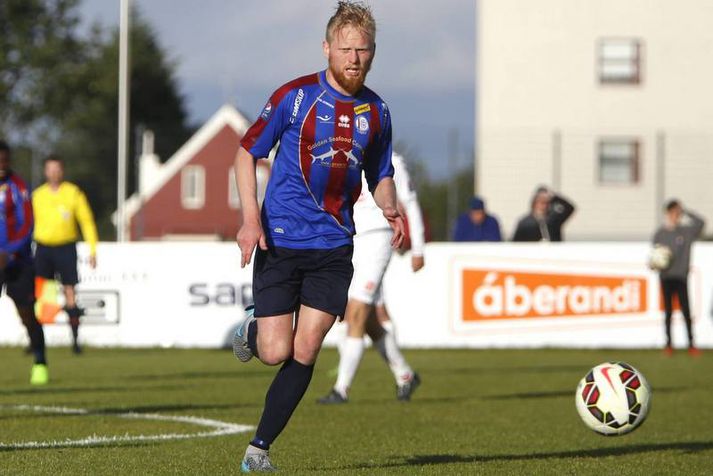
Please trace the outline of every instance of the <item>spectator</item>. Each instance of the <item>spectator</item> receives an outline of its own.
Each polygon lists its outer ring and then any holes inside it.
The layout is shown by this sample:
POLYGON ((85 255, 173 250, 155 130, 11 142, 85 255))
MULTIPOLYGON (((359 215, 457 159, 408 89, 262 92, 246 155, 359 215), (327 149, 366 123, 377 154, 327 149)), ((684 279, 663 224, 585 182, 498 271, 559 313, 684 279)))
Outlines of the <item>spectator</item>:
POLYGON ((700 351, 695 347, 692 326, 687 284, 690 264, 691 245, 701 234, 704 227, 704 220, 693 212, 684 209, 680 202, 676 200, 671 200, 666 204, 664 224, 656 232, 653 238, 653 244, 667 247, 671 253, 671 260, 667 267, 659 271, 662 292, 664 296, 666 344, 664 351, 667 356, 673 353, 671 337, 671 323, 673 303, 673 294, 677 295, 685 321, 689 344, 688 353, 693 356, 700 356, 700 351), (680 219, 685 215, 690 223, 683 225, 680 219))
POLYGON ((470 201, 470 210, 460 215, 457 219, 453 235, 453 240, 457 242, 480 241, 502 241, 499 223, 496 217, 488 214, 485 209, 485 203, 479 196, 473 196, 470 201))
POLYGON ((545 187, 541 186, 536 190, 531 202, 531 211, 518 222, 513 238, 514 242, 528 242, 545 241, 556 242, 563 241, 562 232, 562 227, 575 210, 574 204, 545 187))

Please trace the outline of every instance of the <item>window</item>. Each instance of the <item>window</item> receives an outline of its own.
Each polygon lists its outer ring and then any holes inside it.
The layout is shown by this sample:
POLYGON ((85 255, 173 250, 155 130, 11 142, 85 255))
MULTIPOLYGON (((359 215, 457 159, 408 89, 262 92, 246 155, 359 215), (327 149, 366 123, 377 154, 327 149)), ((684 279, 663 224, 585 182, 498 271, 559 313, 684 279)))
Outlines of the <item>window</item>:
POLYGON ((194 165, 184 167, 181 174, 181 202, 183 207, 187 209, 199 209, 203 207, 205 202, 205 171, 203 167, 194 165))
POLYGON ((228 178, 228 191, 229 189, 228 198, 228 203, 230 208, 235 209, 239 209, 241 205, 238 189, 236 182, 235 170, 231 167, 229 171, 228 178))
POLYGON ((639 182, 639 167, 640 145, 638 140, 634 139, 608 139, 600 141, 599 146, 598 160, 599 166, 599 182, 602 184, 634 184, 639 182))
POLYGON ((598 52, 599 70, 599 81, 603 84, 639 84, 641 81, 641 45, 639 40, 635 39, 620 39, 604 39, 599 42, 598 52))

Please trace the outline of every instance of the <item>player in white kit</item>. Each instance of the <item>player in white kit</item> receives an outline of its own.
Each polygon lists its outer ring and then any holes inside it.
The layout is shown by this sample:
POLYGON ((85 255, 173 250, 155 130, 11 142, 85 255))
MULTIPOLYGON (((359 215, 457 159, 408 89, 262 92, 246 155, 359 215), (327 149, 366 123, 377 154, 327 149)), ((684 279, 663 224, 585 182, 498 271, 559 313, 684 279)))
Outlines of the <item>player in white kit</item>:
MULTIPOLYGON (((349 299, 345 315, 348 330, 339 343, 340 358, 337 381, 328 395, 317 401, 323 404, 338 404, 348 402, 348 392, 364 352, 364 335, 368 334, 381 355, 389 366, 395 378, 397 386, 397 399, 407 402, 420 382, 419 376, 406 362, 397 345, 392 323, 384 304, 382 281, 392 254, 391 240, 392 232, 387 222, 368 191, 368 187, 363 183, 361 195, 354 205, 354 221, 356 229, 353 258, 354 273, 349 290, 349 299)), ((416 192, 412 189, 407 169, 402 156, 393 153, 394 179, 398 200, 406 212, 411 240, 412 270, 417 271, 423 267, 424 225, 416 192)))

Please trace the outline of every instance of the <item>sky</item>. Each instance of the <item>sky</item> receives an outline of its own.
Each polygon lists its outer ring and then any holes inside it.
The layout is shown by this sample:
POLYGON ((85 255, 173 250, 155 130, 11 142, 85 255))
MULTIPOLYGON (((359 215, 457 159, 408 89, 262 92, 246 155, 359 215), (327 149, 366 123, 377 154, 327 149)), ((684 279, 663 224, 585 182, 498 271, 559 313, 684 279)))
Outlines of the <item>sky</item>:
MULTIPOLYGON (((160 44, 176 65, 176 76, 192 125, 200 125, 225 103, 232 103, 251 120, 255 119, 273 91, 291 79, 326 68, 321 48, 326 23, 334 11, 335 1, 315 0, 133 0, 133 4, 156 31, 160 44)), ((437 2, 406 0, 371 0, 371 4, 377 23, 376 56, 366 83, 386 101, 392 113, 395 143, 405 145, 413 158, 422 161, 433 178, 446 178, 452 170, 446 156, 452 131, 457 131, 457 150, 461 164, 471 163, 474 139, 475 65, 475 0, 442 0, 437 2)), ((120 0, 82 0, 79 10, 85 28, 95 21, 109 27, 118 25, 120 0)))

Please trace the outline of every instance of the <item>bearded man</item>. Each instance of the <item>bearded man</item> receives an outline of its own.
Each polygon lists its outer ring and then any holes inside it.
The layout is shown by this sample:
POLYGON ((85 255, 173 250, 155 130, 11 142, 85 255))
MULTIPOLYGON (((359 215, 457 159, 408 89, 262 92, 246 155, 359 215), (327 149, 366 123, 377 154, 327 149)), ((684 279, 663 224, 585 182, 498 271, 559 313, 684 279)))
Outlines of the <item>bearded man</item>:
POLYGON ((242 205, 243 222, 236 238, 241 251, 241 266, 249 264, 254 251, 253 284, 254 307, 235 333, 234 353, 242 362, 257 356, 266 365, 282 364, 267 393, 263 413, 254 437, 247 449, 241 467, 243 472, 276 470, 267 455, 271 445, 284 428, 308 387, 323 339, 338 317, 344 316, 353 269, 352 262, 354 226, 353 203, 360 196, 362 172, 377 205, 393 230, 391 245, 398 249, 404 238, 404 222, 398 211, 393 175, 391 119, 384 100, 364 85, 375 53, 375 21, 368 6, 362 3, 342 1, 327 24, 323 52, 329 64, 326 70, 296 79, 277 89, 268 101, 257 120, 245 134, 235 160, 236 179, 242 205), (274 161, 262 209, 256 199, 256 159, 266 158, 278 141, 280 145, 274 161))

